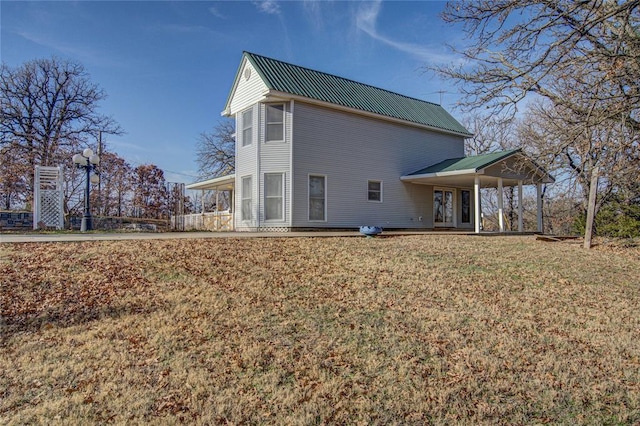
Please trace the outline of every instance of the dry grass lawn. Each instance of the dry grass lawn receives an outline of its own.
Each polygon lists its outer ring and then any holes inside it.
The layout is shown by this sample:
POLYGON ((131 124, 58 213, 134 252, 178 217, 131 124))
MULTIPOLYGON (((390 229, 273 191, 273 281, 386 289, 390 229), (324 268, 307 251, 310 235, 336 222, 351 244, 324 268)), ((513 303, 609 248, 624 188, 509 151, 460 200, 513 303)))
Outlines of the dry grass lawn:
POLYGON ((639 424, 640 416, 640 249, 602 245, 589 252, 575 244, 537 242, 531 237, 484 237, 428 235, 369 239, 359 238, 230 239, 16 244, 0 244, 2 339, 0 349, 0 424, 170 423, 222 424, 639 424))

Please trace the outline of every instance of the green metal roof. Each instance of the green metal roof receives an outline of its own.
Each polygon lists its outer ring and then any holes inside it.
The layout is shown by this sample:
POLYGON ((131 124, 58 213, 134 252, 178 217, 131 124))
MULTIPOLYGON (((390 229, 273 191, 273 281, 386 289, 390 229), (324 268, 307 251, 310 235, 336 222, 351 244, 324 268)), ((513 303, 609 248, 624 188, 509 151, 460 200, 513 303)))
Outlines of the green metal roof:
POLYGON ((481 169, 485 168, 510 156, 521 151, 520 149, 509 150, 479 155, 460 158, 448 159, 441 162, 409 174, 408 176, 422 175, 449 172, 465 171, 469 170, 470 171, 476 172, 481 169))
POLYGON ((471 134, 441 106, 433 103, 409 97, 344 78, 280 61, 244 51, 244 56, 253 66, 259 74, 269 89, 359 110, 377 114, 435 128, 466 135, 471 134))

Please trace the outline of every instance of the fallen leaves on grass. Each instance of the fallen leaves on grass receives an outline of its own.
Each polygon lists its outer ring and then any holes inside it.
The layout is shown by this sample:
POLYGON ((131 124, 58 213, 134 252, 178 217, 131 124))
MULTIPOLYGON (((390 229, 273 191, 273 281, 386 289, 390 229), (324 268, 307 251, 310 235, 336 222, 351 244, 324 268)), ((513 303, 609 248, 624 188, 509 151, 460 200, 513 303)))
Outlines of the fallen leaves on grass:
POLYGON ((612 423, 631 424, 640 421, 640 320, 637 314, 640 303, 638 251, 605 248, 588 251, 569 245, 550 246, 525 237, 485 238, 455 236, 422 236, 371 239, 343 238, 189 240, 3 245, 1 269, 3 333, 0 384, 0 422, 5 423, 145 423, 149 422, 311 424, 573 423, 577 424, 612 423))

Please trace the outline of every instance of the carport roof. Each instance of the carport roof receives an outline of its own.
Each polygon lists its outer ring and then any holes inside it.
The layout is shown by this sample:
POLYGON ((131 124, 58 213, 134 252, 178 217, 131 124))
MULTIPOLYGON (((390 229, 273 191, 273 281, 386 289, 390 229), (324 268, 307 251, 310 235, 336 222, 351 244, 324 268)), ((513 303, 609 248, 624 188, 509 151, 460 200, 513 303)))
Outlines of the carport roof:
POLYGON ((408 176, 434 174, 434 173, 453 172, 458 172, 462 171, 475 172, 490 166, 516 153, 521 152, 521 149, 512 149, 514 150, 503 151, 467 157, 448 159, 436 164, 432 165, 409 174, 408 176))
POLYGON ((522 152, 521 149, 508 150, 467 157, 448 159, 408 174, 401 177, 401 180, 416 183, 441 185, 446 184, 457 186, 462 185, 466 186, 472 185, 475 177, 480 176, 483 183, 491 185, 497 184, 497 178, 503 178, 505 185, 516 185, 520 180, 529 183, 552 183, 555 179, 522 152))

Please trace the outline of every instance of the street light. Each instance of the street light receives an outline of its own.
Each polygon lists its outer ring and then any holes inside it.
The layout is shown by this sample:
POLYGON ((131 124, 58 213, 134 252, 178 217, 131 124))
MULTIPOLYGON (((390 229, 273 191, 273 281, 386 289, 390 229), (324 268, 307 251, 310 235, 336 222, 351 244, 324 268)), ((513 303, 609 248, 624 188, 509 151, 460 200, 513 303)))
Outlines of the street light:
POLYGON ((96 174, 91 175, 91 171, 95 170, 100 161, 99 156, 94 154, 90 148, 86 148, 81 154, 75 154, 72 158, 74 163, 78 168, 82 168, 86 170, 86 179, 84 213, 81 224, 81 232, 89 231, 92 230, 92 220, 90 208, 90 184, 99 182, 99 176, 96 174))

